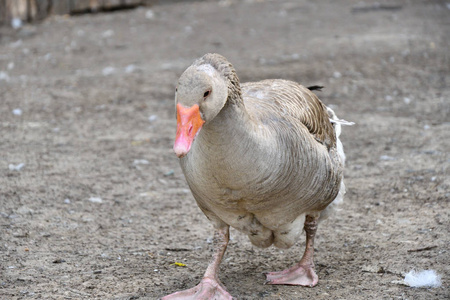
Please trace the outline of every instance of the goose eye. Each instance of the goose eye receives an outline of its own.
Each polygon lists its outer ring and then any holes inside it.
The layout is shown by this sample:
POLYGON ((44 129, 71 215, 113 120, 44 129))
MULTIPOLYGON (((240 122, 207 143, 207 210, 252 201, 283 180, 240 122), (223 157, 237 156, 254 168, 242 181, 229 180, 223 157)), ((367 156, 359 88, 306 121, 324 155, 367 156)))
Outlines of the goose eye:
POLYGON ((203 96, 205 98, 209 96, 211 92, 210 90, 209 90, 205 92, 203 96))
POLYGON ((175 91, 176 92, 179 90, 176 88, 175 91))

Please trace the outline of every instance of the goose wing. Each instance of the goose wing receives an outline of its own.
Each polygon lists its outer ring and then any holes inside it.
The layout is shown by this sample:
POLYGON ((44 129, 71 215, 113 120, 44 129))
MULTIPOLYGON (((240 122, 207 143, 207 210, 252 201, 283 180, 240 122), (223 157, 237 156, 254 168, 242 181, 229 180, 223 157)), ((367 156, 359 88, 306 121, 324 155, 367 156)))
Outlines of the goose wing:
POLYGON ((263 124, 271 123, 274 127, 279 122, 286 124, 290 127, 294 124, 300 123, 306 127, 315 140, 324 145, 329 149, 336 146, 336 136, 335 131, 326 107, 318 98, 315 94, 305 87, 295 82, 284 80, 266 80, 262 81, 246 83, 242 84, 242 92, 245 106, 251 115, 263 124))

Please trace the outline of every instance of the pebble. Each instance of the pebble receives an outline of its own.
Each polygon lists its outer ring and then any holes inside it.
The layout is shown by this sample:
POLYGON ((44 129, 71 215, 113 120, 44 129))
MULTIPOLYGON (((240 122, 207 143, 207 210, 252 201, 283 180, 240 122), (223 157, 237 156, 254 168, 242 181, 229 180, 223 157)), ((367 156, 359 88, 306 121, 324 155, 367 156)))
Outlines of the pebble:
POLYGON ((22 20, 18 18, 13 18, 11 21, 11 27, 15 29, 20 29, 18 28, 22 27, 22 20))
POLYGON ((12 164, 9 164, 9 170, 14 171, 20 171, 25 165, 24 163, 20 163, 16 165, 12 164))
POLYGON ((10 77, 9 76, 6 72, 0 71, 0 81, 4 81, 8 82, 10 81, 10 77))
POLYGON ((395 158, 387 155, 382 155, 381 157, 380 155, 380 160, 385 161, 390 161, 395 160, 395 158))
POLYGON ((154 12, 152 12, 154 11, 150 9, 146 11, 145 16, 146 19, 153 19, 155 16, 154 12))
POLYGON ((136 70, 136 66, 133 64, 129 64, 131 65, 126 66, 125 71, 125 73, 129 73, 127 74, 134 72, 136 70))
POLYGON ((103 202, 102 198, 98 197, 91 197, 87 200, 93 203, 101 203, 103 202))
POLYGON ((107 30, 102 33, 102 37, 104 38, 108 38, 114 36, 115 32, 113 30, 109 29, 110 30, 107 30))
POLYGON ((342 76, 342 74, 340 72, 336 71, 333 73, 333 77, 336 78, 341 78, 342 76))
POLYGON ((133 161, 133 165, 145 164, 146 165, 150 163, 148 160, 142 159, 136 159, 133 161))
POLYGON ((12 113, 17 116, 21 116, 23 111, 19 108, 15 108, 17 109, 13 109, 12 113))
POLYGON ((102 71, 103 76, 108 76, 114 73, 115 72, 115 68, 113 67, 105 67, 102 71))

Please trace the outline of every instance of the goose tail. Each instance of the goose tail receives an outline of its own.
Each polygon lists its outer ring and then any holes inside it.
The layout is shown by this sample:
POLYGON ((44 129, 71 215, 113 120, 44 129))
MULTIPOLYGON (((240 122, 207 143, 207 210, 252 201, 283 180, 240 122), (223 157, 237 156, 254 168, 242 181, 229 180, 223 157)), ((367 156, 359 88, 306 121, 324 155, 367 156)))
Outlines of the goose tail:
MULTIPOLYGON (((330 118, 330 122, 334 125, 336 136, 336 142, 338 154, 342 165, 345 165, 346 156, 345 155, 343 145, 339 138, 342 130, 342 125, 346 126, 350 126, 356 124, 353 122, 351 122, 338 118, 335 113, 331 108, 327 107, 327 111, 330 118)), ((344 182, 344 178, 342 177, 338 194, 334 200, 329 204, 325 210, 321 212, 320 221, 325 219, 334 212, 343 201, 344 200, 344 196, 346 192, 346 188, 344 182)))

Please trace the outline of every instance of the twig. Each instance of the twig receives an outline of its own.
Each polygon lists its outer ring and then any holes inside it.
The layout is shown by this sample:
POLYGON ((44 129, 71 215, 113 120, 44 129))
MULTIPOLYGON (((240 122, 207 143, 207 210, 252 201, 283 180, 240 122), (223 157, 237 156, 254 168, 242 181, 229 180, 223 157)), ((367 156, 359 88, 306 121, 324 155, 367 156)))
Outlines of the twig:
POLYGON ((430 250, 438 247, 435 244, 434 246, 430 246, 422 248, 414 249, 407 250, 407 252, 418 252, 430 250))
POLYGON ((372 11, 395 11, 400 10, 402 9, 402 5, 388 5, 378 4, 379 3, 371 5, 365 6, 357 6, 352 8, 351 12, 354 13, 366 13, 372 11))
POLYGON ((182 248, 165 248, 166 251, 179 252, 188 251, 192 251, 192 249, 182 248))

